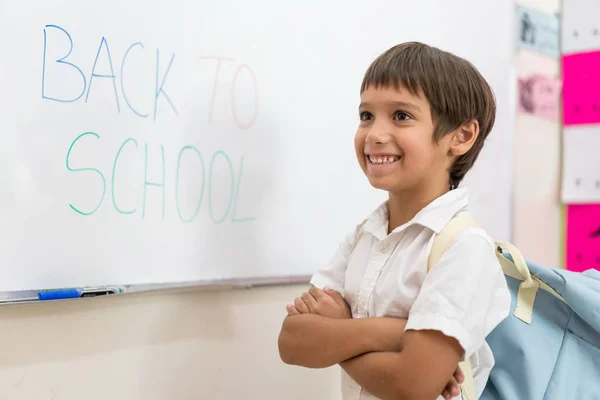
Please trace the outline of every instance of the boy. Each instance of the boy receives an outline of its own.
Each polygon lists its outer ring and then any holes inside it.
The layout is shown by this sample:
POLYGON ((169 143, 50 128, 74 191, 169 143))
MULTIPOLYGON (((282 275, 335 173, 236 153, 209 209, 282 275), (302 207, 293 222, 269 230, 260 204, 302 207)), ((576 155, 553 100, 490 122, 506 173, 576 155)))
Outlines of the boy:
POLYGON ((343 368, 342 391, 344 400, 463 398, 456 386, 463 379, 457 365, 462 358, 470 359, 478 397, 482 393, 495 360, 484 338, 509 314, 510 296, 501 267, 496 257, 494 241, 480 228, 469 228, 459 235, 427 274, 427 260, 434 237, 454 216, 467 211, 468 189, 458 186, 477 158, 495 121, 495 100, 491 89, 475 67, 462 58, 423 44, 411 42, 393 47, 377 58, 368 69, 361 84, 360 122, 355 138, 355 148, 359 164, 373 187, 387 191, 390 198, 371 214, 342 243, 328 266, 313 276, 310 290, 288 306, 279 341, 280 356, 285 363, 320 369, 337 364, 343 368))

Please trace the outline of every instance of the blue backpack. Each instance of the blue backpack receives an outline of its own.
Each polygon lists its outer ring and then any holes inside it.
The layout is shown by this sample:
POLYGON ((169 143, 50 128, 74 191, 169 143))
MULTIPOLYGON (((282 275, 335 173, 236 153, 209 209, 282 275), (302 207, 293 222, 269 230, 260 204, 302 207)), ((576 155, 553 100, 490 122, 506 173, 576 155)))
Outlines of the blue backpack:
MULTIPOLYGON (((496 327, 486 339, 495 357, 495 364, 480 400, 587 400, 600 399, 600 271, 590 270, 583 273, 576 273, 556 268, 545 267, 526 262, 518 250, 511 244, 498 242, 497 256, 502 266, 512 297, 511 314, 496 327)), ((467 215, 455 217, 436 238, 432 252, 436 256, 442 253, 456 235, 466 228, 477 225, 475 220, 467 215)), ((464 398, 474 400, 471 377, 467 377, 463 391, 464 398)))

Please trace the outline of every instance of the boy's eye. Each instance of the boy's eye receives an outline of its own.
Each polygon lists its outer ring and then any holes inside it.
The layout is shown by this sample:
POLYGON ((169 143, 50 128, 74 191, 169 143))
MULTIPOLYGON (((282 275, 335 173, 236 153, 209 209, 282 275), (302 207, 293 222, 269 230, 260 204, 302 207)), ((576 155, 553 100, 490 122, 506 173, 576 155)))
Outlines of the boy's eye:
POLYGON ((411 119, 411 117, 410 115, 406 113, 401 111, 397 111, 394 115, 394 119, 402 121, 405 121, 411 119))
POLYGON ((360 120, 363 121, 367 121, 372 119, 373 117, 371 113, 367 112, 361 112, 360 115, 360 120))

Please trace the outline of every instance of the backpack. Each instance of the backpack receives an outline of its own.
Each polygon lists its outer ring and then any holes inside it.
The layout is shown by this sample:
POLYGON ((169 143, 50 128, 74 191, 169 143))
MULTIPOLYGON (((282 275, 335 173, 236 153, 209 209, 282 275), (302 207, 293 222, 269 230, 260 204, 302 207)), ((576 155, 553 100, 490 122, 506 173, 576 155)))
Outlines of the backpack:
MULTIPOLYGON (((512 298, 511 314, 496 327, 486 339, 496 361, 480 400, 551 400, 600 399, 600 302, 600 271, 590 270, 583 273, 576 273, 556 268, 545 267, 526 262, 516 247, 509 243, 497 242, 496 254, 502 266, 512 298)), ((435 238, 428 260, 428 272, 458 234, 466 229, 478 225, 470 215, 461 215, 453 218, 435 238)), ((460 364, 465 376, 465 381, 461 386, 463 397, 468 400, 477 400, 471 369, 467 359, 460 364)))

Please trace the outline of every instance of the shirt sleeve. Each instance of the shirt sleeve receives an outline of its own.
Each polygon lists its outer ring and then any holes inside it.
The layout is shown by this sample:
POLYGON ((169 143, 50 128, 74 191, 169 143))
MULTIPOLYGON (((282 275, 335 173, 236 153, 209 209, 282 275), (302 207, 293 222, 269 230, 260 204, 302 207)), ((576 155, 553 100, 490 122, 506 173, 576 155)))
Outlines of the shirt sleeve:
POLYGON ((315 286, 321 289, 325 287, 338 291, 343 296, 345 296, 345 279, 348 262, 350 256, 355 247, 359 237, 359 234, 362 224, 361 224, 352 232, 348 234, 338 247, 327 266, 319 270, 313 275, 310 283, 315 286))
POLYGON ((495 243, 479 228, 471 228, 458 235, 426 276, 420 291, 409 313, 406 330, 440 330, 444 335, 455 338, 464 350, 463 358, 467 358, 483 345, 486 337, 509 314, 511 301, 506 281, 495 252, 495 243))

